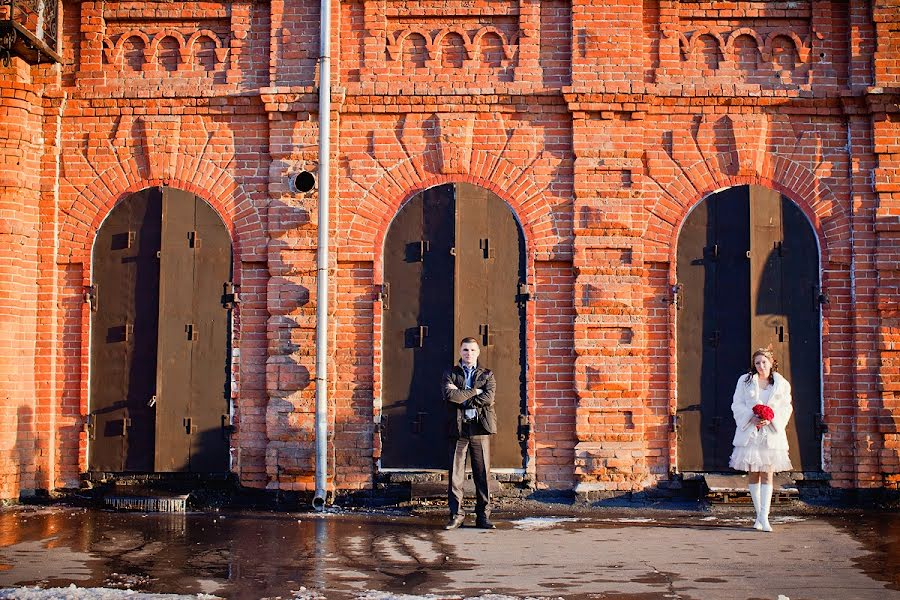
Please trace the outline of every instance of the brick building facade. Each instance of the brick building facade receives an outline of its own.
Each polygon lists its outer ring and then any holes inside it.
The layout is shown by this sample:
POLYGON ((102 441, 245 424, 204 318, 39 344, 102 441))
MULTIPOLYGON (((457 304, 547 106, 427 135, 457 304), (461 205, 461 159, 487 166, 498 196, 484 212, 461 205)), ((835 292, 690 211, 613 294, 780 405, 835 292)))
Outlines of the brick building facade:
MULTIPOLYGON (((416 0, 343 0, 333 6, 331 151, 332 304, 329 316, 329 485, 338 490, 370 489, 381 468, 383 440, 385 239, 400 208, 434 186, 465 183, 489 191, 513 212, 524 239, 523 459, 515 475, 539 489, 633 492, 677 475, 686 443, 678 418, 680 380, 678 254, 681 229, 693 210, 712 195, 743 186, 777 191, 803 212, 816 241, 820 301, 821 390, 796 390, 818 406, 815 467, 835 488, 897 488, 900 477, 900 3, 896 0, 701 1, 653 0, 416 0)), ((0 496, 10 499, 30 490, 75 487, 91 466, 92 390, 102 383, 92 371, 92 334, 98 233, 113 209, 149 187, 189 191, 213 208, 230 234, 239 304, 233 309, 227 356, 230 395, 227 469, 247 487, 303 491, 314 488, 314 430, 317 188, 301 193, 292 178, 305 170, 317 175, 319 4, 301 0, 187 2, 62 0, 59 21, 60 64, 30 65, 15 56, 0 69, 0 410, 0 496)), ((99 306, 112 292, 100 286, 99 306)))

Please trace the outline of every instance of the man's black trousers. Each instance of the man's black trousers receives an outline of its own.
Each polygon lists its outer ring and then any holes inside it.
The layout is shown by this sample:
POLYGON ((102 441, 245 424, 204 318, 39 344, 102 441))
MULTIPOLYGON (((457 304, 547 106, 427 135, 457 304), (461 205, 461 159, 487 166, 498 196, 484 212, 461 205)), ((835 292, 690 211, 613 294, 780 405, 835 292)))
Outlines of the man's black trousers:
POLYGON ((476 516, 486 519, 490 514, 491 509, 488 482, 488 477, 490 466, 490 435, 477 435, 465 436, 450 440, 450 477, 448 494, 449 512, 451 517, 458 514, 463 514, 461 507, 463 500, 466 460, 467 454, 469 458, 476 490, 476 516))

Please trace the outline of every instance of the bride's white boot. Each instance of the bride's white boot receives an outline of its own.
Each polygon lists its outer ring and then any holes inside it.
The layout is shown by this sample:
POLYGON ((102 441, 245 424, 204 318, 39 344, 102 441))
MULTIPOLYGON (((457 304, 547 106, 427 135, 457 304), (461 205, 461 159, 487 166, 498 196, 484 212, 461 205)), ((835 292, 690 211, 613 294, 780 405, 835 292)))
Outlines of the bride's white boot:
POLYGON ((760 513, 760 497, 761 491, 760 489, 761 483, 750 483, 748 486, 749 492, 755 511, 755 520, 753 526, 756 530, 761 530, 762 528, 759 517, 760 513))
POLYGON ((769 513, 771 505, 773 489, 773 484, 760 484, 760 507, 758 521, 761 526, 761 530, 767 532, 771 532, 772 528, 769 522, 769 513))

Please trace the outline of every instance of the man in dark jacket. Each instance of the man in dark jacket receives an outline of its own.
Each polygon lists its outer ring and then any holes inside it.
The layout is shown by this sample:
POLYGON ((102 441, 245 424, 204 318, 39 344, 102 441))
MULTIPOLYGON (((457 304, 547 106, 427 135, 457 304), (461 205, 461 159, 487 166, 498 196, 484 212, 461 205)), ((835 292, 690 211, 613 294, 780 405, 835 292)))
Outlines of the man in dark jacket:
POLYGON ((450 441, 450 461, 448 498, 450 517, 445 529, 454 529, 461 526, 465 517, 462 507, 466 460, 468 454, 476 490, 476 527, 493 530, 494 526, 489 519, 491 506, 488 483, 490 468, 490 435, 496 433, 497 425, 494 403, 496 382, 492 372, 477 364, 480 349, 476 340, 470 336, 461 341, 459 364, 444 372, 441 388, 447 406, 450 441))

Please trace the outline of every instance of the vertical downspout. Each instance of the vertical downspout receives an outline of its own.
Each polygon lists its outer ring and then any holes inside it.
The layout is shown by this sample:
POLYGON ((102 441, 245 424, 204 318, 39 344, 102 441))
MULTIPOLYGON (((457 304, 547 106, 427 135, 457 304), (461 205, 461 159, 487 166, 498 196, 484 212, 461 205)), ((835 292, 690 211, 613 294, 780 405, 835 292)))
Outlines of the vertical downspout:
POLYGON ((313 499, 313 508, 320 511, 325 507, 327 490, 328 414, 327 374, 328 362, 328 339, 329 243, 330 123, 331 101, 330 52, 331 26, 331 0, 320 0, 319 108, 318 195, 318 237, 317 270, 315 407, 316 457, 315 495, 313 499))

